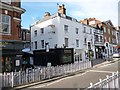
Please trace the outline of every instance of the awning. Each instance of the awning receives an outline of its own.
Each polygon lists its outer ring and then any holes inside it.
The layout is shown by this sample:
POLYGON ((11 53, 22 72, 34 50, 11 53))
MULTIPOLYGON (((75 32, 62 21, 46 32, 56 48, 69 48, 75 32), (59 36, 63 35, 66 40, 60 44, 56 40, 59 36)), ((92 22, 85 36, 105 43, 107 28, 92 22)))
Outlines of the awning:
POLYGON ((25 53, 33 54, 33 52, 29 49, 31 48, 26 48, 21 51, 25 53))

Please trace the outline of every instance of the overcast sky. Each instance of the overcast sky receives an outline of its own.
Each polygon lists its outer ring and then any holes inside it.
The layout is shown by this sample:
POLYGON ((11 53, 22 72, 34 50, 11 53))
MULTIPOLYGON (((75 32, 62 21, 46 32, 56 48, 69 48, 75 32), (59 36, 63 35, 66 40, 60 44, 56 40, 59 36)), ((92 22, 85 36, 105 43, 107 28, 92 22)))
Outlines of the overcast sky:
POLYGON ((59 5, 64 4, 65 4, 66 9, 67 13, 67 15, 77 19, 79 21, 86 18, 95 17, 95 18, 100 20, 102 21, 111 20, 114 26, 117 26, 118 24, 118 1, 120 0, 31 0, 33 1, 27 0, 22 0, 22 8, 26 9, 26 11, 22 16, 22 24, 23 28, 29 28, 29 26, 35 22, 35 21, 40 19, 44 16, 44 12, 48 12, 47 11, 51 13, 52 14, 56 13, 57 11, 57 2, 59 5))

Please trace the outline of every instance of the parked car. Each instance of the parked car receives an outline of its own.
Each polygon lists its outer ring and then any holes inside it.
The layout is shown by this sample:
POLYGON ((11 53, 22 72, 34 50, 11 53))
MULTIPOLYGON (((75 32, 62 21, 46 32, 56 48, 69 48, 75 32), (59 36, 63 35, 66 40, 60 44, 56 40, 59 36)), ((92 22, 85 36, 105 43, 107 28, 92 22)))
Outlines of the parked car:
POLYGON ((120 53, 115 53, 111 56, 114 58, 120 58, 120 53))

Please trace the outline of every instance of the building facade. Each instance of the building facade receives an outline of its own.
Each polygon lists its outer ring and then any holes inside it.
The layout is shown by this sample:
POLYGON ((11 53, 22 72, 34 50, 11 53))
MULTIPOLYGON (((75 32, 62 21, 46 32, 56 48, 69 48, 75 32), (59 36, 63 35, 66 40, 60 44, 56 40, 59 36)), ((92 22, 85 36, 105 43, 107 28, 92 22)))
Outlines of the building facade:
POLYGON ((22 15, 25 11, 25 10, 21 8, 21 0, 19 0, 16 2, 12 2, 12 0, 1 0, 0 3, 0 9, 1 7, 0 16, 0 28, 1 26, 0 31, 0 44, 1 42, 0 46, 2 54, 1 61, 2 59, 2 70, 5 71, 11 71, 16 67, 14 66, 18 67, 20 64, 21 63, 20 60, 16 61, 20 56, 22 48, 24 44, 21 41, 21 13, 22 15))
POLYGON ((76 62, 81 61, 90 60, 89 53, 91 50, 93 53, 93 59, 97 58, 96 57, 95 50, 95 44, 101 47, 102 48, 101 46, 104 46, 103 42, 103 30, 99 29, 100 28, 95 28, 89 25, 86 25, 81 23, 75 19, 66 15, 66 10, 64 6, 65 5, 59 6, 58 11, 59 12, 51 16, 49 12, 46 12, 44 18, 38 21, 34 24, 31 27, 31 49, 32 51, 45 50, 47 46, 45 45, 48 44, 49 48, 49 49, 64 48, 68 48, 66 49, 72 48, 74 52, 73 51, 74 60, 72 61, 76 62), (98 37, 98 40, 95 39, 95 36, 98 37), (99 35, 97 34, 100 33, 99 35))
POLYGON ((120 52, 120 26, 117 26, 116 29, 117 31, 116 36, 117 40, 117 44, 116 48, 118 49, 118 52, 120 52))
POLYGON ((117 50, 115 47, 117 44, 117 39, 116 35, 117 31, 110 20, 103 22, 102 23, 104 30, 104 38, 106 43, 108 43, 108 48, 107 46, 108 52, 108 56, 110 56, 114 53, 118 51, 117 50))
POLYGON ((88 18, 90 19, 86 19, 79 21, 82 23, 86 24, 87 25, 91 25, 92 27, 96 27, 97 28, 98 27, 102 29, 103 30, 104 40, 104 45, 106 49, 105 50, 107 56, 111 56, 112 54, 116 52, 116 48, 115 47, 117 44, 117 39, 116 35, 117 31, 114 26, 110 20, 102 22, 101 21, 94 18, 88 18))

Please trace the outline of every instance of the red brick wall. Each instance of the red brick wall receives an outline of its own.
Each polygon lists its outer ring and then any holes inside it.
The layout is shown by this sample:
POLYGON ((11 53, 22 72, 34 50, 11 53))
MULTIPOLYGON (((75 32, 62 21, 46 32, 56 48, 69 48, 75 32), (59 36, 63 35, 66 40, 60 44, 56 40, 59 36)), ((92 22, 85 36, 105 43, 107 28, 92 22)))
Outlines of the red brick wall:
MULTIPOLYGON (((11 16, 11 20, 10 27, 11 33, 9 34, 3 34, 2 37, 3 40, 20 40, 19 36, 18 35, 18 31, 19 27, 17 26, 19 26, 21 22, 18 20, 14 20, 13 17, 21 18, 20 12, 19 14, 18 12, 16 13, 17 12, 8 11, 8 15, 11 16)), ((2 14, 5 14, 5 10, 2 10, 2 14)))

